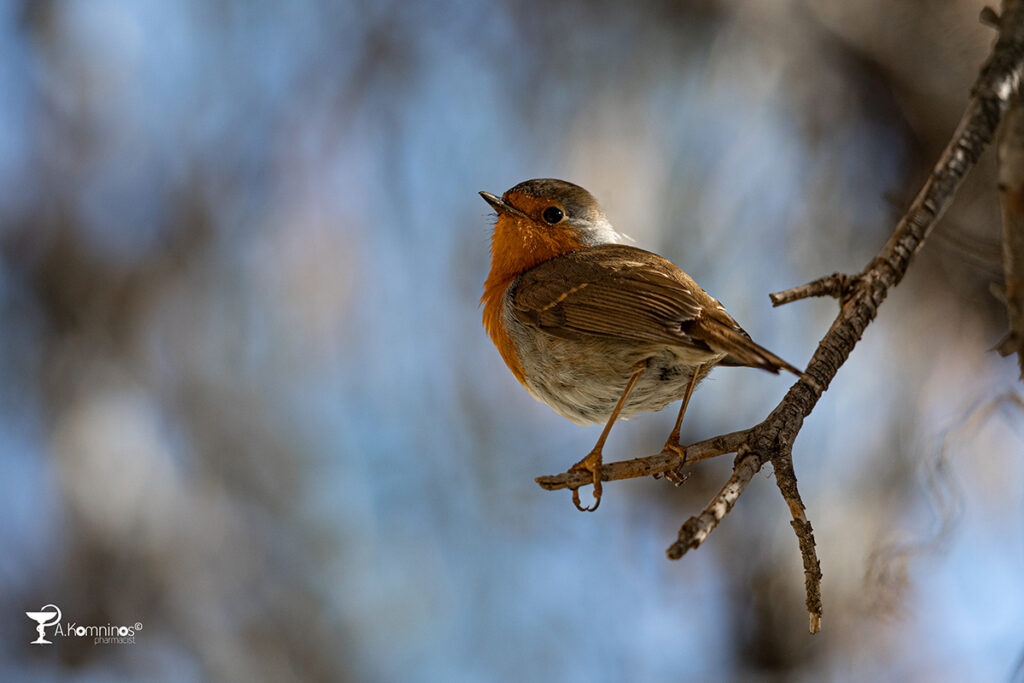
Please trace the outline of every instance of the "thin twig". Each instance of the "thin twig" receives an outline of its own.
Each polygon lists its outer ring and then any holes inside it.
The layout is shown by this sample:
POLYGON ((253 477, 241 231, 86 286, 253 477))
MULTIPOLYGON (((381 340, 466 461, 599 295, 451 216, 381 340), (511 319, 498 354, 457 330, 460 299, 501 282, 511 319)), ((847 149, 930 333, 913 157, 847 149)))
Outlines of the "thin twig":
POLYGON ((806 605, 809 617, 809 629, 812 634, 819 631, 823 611, 820 582, 822 577, 813 534, 813 529, 806 516, 806 509, 799 493, 792 457, 792 451, 787 449, 772 460, 777 485, 790 510, 792 518, 791 525, 796 533, 805 571, 806 605))
POLYGON ((711 532, 731 509, 760 467, 760 463, 746 453, 741 452, 737 457, 733 472, 728 481, 705 508, 699 516, 692 517, 685 522, 679 531, 677 541, 666 550, 669 559, 680 559, 687 551, 698 548, 711 532))
MULTIPOLYGON (((679 470, 681 466, 681 459, 678 454, 671 452, 664 452, 649 456, 605 464, 602 468, 601 477, 602 481, 612 481, 661 474, 679 470)), ((685 447, 685 466, 721 455, 735 452, 746 439, 749 430, 743 430, 708 439, 685 447)), ((538 477, 534 480, 544 489, 549 490, 571 489, 580 487, 591 483, 592 477, 589 472, 578 471, 538 477)))
POLYGON ((997 151, 1000 198, 1002 209, 1002 261, 1005 284, 1001 299, 1006 307, 1009 330, 1008 335, 996 346, 999 353, 1004 356, 1016 353, 1021 371, 1021 378, 1024 379, 1024 101, 1015 97, 1004 121, 1000 127, 997 151))
POLYGON ((797 287, 770 294, 770 299, 775 307, 793 302, 805 298, 827 296, 842 300, 847 296, 856 280, 845 274, 835 273, 797 287))

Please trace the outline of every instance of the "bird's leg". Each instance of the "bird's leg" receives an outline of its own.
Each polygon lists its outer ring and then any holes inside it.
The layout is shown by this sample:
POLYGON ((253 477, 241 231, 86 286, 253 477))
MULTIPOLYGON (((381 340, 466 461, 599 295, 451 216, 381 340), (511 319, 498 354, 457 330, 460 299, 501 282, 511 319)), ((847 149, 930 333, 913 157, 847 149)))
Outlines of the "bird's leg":
POLYGON ((673 429, 662 451, 663 452, 673 452, 679 455, 683 460, 683 464, 685 464, 686 456, 685 448, 681 446, 679 442, 681 425, 689 402, 703 366, 701 363, 695 366, 688 385, 673 429))
POLYGON ((581 471, 587 471, 592 474, 594 505, 590 507, 581 506, 578 488, 572 489, 572 500, 577 509, 581 511, 593 511, 598 508, 602 493, 601 477, 602 461, 602 449, 611 428, 635 385, 647 368, 647 360, 640 362, 636 367, 594 447, 590 453, 570 468, 568 472, 581 471))

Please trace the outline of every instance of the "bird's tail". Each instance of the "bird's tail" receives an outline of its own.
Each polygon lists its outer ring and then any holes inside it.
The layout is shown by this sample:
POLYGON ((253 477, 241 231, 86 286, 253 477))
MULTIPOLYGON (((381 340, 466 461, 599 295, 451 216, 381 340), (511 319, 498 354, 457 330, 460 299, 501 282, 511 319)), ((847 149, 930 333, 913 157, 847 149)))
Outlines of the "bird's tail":
POLYGON ((719 365, 754 367, 778 374, 781 370, 785 370, 798 377, 804 375, 801 371, 751 339, 749 335, 741 328, 729 326, 713 318, 704 317, 693 322, 699 329, 699 336, 714 350, 728 353, 727 357, 719 365))

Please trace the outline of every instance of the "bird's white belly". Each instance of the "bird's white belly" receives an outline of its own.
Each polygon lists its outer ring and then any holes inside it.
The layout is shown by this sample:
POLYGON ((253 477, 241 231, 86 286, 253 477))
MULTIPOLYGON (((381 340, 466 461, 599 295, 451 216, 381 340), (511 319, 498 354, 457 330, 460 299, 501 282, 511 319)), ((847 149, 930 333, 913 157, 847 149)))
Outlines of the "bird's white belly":
POLYGON ((646 364, 645 371, 634 387, 619 417, 628 418, 638 413, 656 411, 683 397, 697 364, 703 365, 698 382, 725 355, 681 347, 653 346, 594 337, 583 344, 537 331, 524 329, 520 322, 505 320, 525 377, 525 385, 534 397, 545 403, 562 416, 579 424, 606 423, 632 376, 642 362, 646 364))

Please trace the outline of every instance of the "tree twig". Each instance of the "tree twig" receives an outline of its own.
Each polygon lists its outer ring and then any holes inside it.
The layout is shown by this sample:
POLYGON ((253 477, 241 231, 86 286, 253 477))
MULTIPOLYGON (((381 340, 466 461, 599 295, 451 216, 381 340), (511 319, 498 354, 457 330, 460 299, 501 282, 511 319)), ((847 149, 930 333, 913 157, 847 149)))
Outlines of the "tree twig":
POLYGON ((792 518, 791 525, 796 533, 805 571, 806 605, 809 617, 809 629, 811 634, 819 632, 823 609, 820 582, 822 577, 813 534, 813 529, 806 516, 806 509, 799 493, 791 450, 787 449, 772 459, 775 475, 775 479, 779 489, 790 510, 792 518))
POLYGON ((731 509, 760 467, 758 462, 742 449, 737 457, 733 472, 728 481, 699 515, 688 519, 680 529, 677 540, 667 550, 668 559, 679 559, 687 552, 700 546, 711 532, 731 509))
MULTIPOLYGON (((667 473, 680 470, 684 466, 721 455, 735 452, 745 441, 749 430, 743 430, 708 439, 685 447, 685 465, 680 465, 680 456, 673 452, 665 452, 645 457, 604 464, 601 475, 602 481, 612 481, 667 473)), ((559 474, 538 477, 534 480, 543 488, 547 490, 572 489, 592 483, 592 475, 584 470, 559 474)))
POLYGON ((1013 98, 1010 108, 1000 129, 997 150, 1000 198, 1002 210, 1002 222, 1003 268, 1005 285, 1000 298, 1006 307, 1009 330, 1008 334, 996 347, 1000 354, 1005 356, 1017 353, 1022 379, 1024 379, 1024 102, 1019 98, 1013 98))
POLYGON ((769 295, 772 303, 775 307, 806 298, 828 296, 842 300, 851 292, 856 280, 848 275, 838 273, 820 278, 809 283, 769 295))

